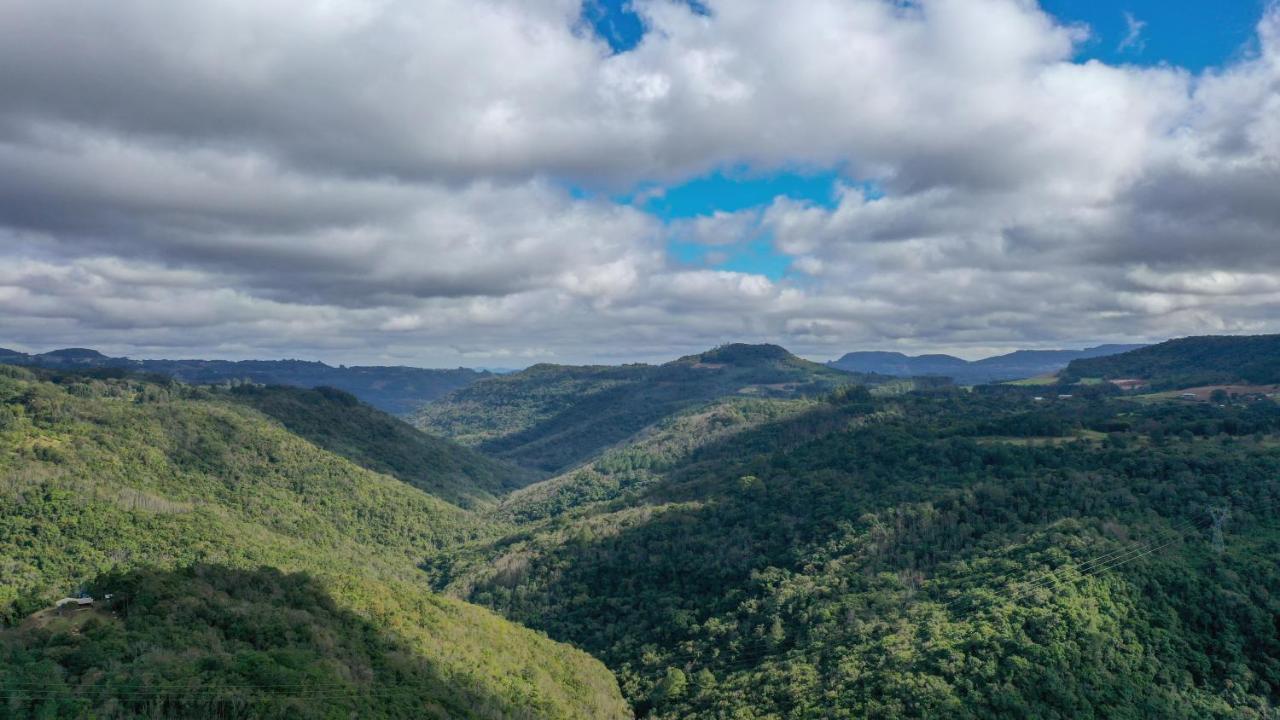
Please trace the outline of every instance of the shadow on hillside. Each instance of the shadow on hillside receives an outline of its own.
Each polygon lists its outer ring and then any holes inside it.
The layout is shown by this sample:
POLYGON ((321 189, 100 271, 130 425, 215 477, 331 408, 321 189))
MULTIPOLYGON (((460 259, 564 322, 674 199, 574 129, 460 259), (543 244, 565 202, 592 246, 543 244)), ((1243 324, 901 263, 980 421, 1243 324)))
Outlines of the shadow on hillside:
POLYGON ((522 431, 483 443, 479 448, 487 453, 532 469, 554 474, 567 470, 638 432, 659 419, 706 400, 709 396, 687 383, 632 383, 597 392, 580 400, 561 412, 522 431))
POLYGON ((61 613, 44 610, 40 623, 29 622, 0 636, 1 689, 8 699, 7 717, 401 717, 405 718, 524 717, 529 709, 511 707, 507 700, 461 684, 456 671, 449 675, 382 627, 338 606, 322 583, 305 573, 285 573, 272 568, 246 570, 217 565, 197 565, 171 571, 148 569, 100 576, 89 589, 98 600, 90 610, 61 613))
POLYGON ((349 393, 326 387, 308 389, 280 386, 245 386, 231 389, 231 398, 275 419, 291 432, 322 448, 371 471, 387 474, 428 493, 464 507, 473 508, 491 503, 495 496, 523 487, 541 478, 536 473, 486 457, 445 440, 422 432, 406 422, 365 404, 349 393))
MULTIPOLYGON (((789 397, 820 394, 836 387, 832 381, 813 376, 808 369, 782 366, 712 366, 674 363, 640 370, 634 379, 576 399, 570 406, 555 415, 519 432, 487 441, 480 446, 483 451, 527 467, 555 474, 567 471, 662 419, 709 401, 733 395, 748 386, 757 387, 768 396, 789 397), (787 385, 787 390, 767 388, 771 384, 787 385)), ((844 379, 845 373, 835 372, 835 376, 844 379)))
MULTIPOLYGON (((799 562, 805 549, 863 515, 884 511, 901 503, 951 492, 955 486, 946 483, 924 491, 915 474, 896 475, 883 469, 919 450, 918 444, 896 430, 882 429, 866 419, 879 407, 864 391, 853 391, 799 415, 748 428, 698 448, 680 462, 680 466, 634 497, 606 500, 564 534, 547 539, 558 548, 545 569, 537 551, 518 551, 501 561, 504 569, 480 581, 469 594, 470 599, 503 611, 525 623, 599 653, 608 649, 579 625, 580 607, 560 617, 553 608, 521 608, 514 589, 531 575, 545 570, 549 575, 533 584, 553 594, 557 586, 597 588, 608 600, 591 609, 592 625, 606 628, 661 614, 669 621, 683 609, 700 615, 721 602, 739 602, 725 589, 749 585, 752 574, 771 565, 787 567, 799 562), (853 426, 866 427, 866 432, 844 433, 853 426)), ((512 543, 529 540, 535 535, 524 529, 481 550, 493 559, 512 554, 512 543)), ((430 568, 446 578, 451 568, 430 568)), ((660 622, 653 622, 655 632, 663 632, 660 622)))
MULTIPOLYGON (((662 680, 665 665, 722 674, 751 667, 795 648, 837 659, 840 643, 863 643, 858 635, 883 613, 913 607, 912 597, 933 600, 959 621, 993 601, 1011 606, 1038 585, 1013 583, 1033 578, 1056 604, 1058 583, 1096 574, 1103 595, 1139 597, 1153 587, 1168 602, 1159 624, 1174 616, 1211 642, 1222 629, 1202 614, 1203 602, 1183 602, 1170 587, 1157 552, 1181 537, 1196 538, 1195 512, 1216 498, 1235 496, 1235 508, 1276 507, 1275 456, 1243 454, 1241 441, 1204 443, 1187 438, 1167 445, 1142 443, 984 444, 974 434, 997 419, 1035 427, 1021 403, 990 407, 983 398, 940 394, 877 402, 848 394, 808 412, 733 434, 694 451, 672 472, 642 493, 595 505, 490 547, 498 558, 470 590, 469 598, 595 654, 619 673, 635 707, 643 713, 651 682, 662 680), (1047 581, 1044 568, 1069 568, 1075 570, 1047 581), (1144 574, 1153 581, 1114 591, 1144 574), (1111 586, 1117 556, 1126 566, 1111 586), (1109 561, 1090 566, 1089 556, 1109 561), (855 619, 860 629, 843 634, 855 619)), ((1273 614, 1241 611, 1240 625, 1259 628, 1242 636, 1270 636, 1273 614)), ((1164 434, 1204 421, 1154 411, 1146 419, 1170 424, 1164 434)), ((1250 673, 1273 668, 1274 651, 1269 646, 1254 652, 1250 673)), ((771 683, 785 673, 772 667, 754 680, 771 683)), ((1207 567, 1224 562, 1199 546, 1207 567)), ((1091 625, 1064 625, 1088 639, 1091 625)), ((1107 411, 1128 415, 1133 406, 1121 405, 1107 411)), ((1027 689, 1040 687, 1034 675, 1025 676, 1027 689)), ((1213 591, 1222 599, 1236 590, 1213 591)))
MULTIPOLYGON (((471 587, 468 597, 561 640, 577 644, 613 665, 632 658, 613 655, 614 628, 638 628, 633 634, 670 647, 688 639, 684 630, 733 609, 765 586, 759 575, 775 568, 794 572, 825 558, 848 557, 868 576, 879 572, 925 574, 966 554, 1023 541, 1029 534, 1063 518, 1099 518, 1125 509, 1130 500, 1107 475, 1091 472, 1087 451, 1061 447, 985 446, 964 438, 915 434, 910 423, 881 414, 887 405, 856 391, 801 414, 745 430, 698 448, 665 478, 632 497, 608 501, 541 536, 526 530, 485 547, 494 570, 471 587)), ((1188 493, 1179 493, 1155 507, 1162 516, 1177 517, 1188 493)), ((1152 488, 1167 485, 1157 465, 1146 469, 1152 488)), ((947 412, 945 396, 938 398, 937 412, 947 412)))

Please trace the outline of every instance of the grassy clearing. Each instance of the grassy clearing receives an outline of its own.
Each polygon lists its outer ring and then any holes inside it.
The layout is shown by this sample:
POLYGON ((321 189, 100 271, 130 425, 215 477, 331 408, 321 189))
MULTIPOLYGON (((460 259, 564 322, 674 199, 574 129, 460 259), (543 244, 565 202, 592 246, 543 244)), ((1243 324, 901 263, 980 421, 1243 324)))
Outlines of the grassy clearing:
POLYGON ((1004 444, 1027 447, 1038 447, 1062 445, 1079 440, 1084 440, 1094 442, 1101 441, 1108 436, 1104 433, 1092 430, 1082 430, 1074 434, 1063 436, 1043 436, 1025 437, 1003 436, 990 436, 974 438, 980 444, 1004 444))
POLYGON ((1050 374, 1006 382, 1003 384, 1018 386, 1046 386, 1056 384, 1058 381, 1056 374, 1050 374))

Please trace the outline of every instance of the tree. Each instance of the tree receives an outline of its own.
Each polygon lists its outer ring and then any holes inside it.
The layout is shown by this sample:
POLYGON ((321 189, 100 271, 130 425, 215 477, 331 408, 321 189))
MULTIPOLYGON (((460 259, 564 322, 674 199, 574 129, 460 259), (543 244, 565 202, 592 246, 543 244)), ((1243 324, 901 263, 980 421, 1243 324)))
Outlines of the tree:
POLYGON ((664 700, 673 700, 681 698, 686 694, 688 687, 688 680, 686 674, 678 668, 669 667, 663 679, 655 689, 654 696, 655 702, 660 702, 664 700))
POLYGON ((703 668, 694 674, 694 682, 699 692, 704 693, 708 692, 715 688, 717 681, 715 675, 708 668, 703 668))

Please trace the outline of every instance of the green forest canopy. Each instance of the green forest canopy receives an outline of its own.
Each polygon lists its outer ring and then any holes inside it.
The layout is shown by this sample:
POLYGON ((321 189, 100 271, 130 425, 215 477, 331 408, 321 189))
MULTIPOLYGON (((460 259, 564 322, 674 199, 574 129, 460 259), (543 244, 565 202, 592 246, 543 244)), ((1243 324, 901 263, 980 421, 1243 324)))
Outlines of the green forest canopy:
POLYGON ((558 473, 575 466, 657 422, 717 399, 734 395, 788 398, 820 395, 847 384, 898 381, 888 377, 847 373, 804 360, 775 345, 731 344, 661 365, 583 366, 536 365, 520 373, 484 380, 423 407, 413 422, 426 431, 457 440, 492 455, 541 472, 558 473))
POLYGON ((188 716, 250 708, 255 715, 291 717, 298 703, 267 680, 302 684, 301 694, 336 683, 335 697, 309 707, 312 716, 520 718, 620 718, 629 715, 611 676, 596 660, 473 606, 432 594, 415 566, 436 551, 493 534, 500 527, 392 477, 360 467, 291 433, 283 425, 225 393, 175 383, 54 373, 43 377, 19 368, 0 368, 0 557, 6 582, 0 586, 0 652, 4 653, 3 711, 15 717, 86 715, 129 717, 149 712, 188 716), (78 626, 48 625, 29 619, 77 588, 115 596, 78 626), (248 593, 241 583, 252 582, 265 594, 248 593), (310 604, 287 599, 310 596, 310 604))
MULTIPOLYGON (((195 388, 160 379, 0 370, 0 555, 15 583, 0 588, 8 712, 100 715, 249 713, 266 716, 507 717, 788 718, 1260 718, 1275 717, 1280 692, 1280 535, 1272 517, 1280 507, 1280 408, 1268 398, 1183 404, 1128 396, 1106 384, 1077 386, 1061 398, 1034 387, 984 386, 969 390, 835 374, 771 346, 730 346, 660 366, 540 367, 458 391, 422 424, 468 441, 472 451, 421 433, 336 391, 255 387, 195 388), (77 588, 113 598, 81 613, 50 613, 50 601, 77 588), (607 663, 622 686, 593 659, 467 604, 427 591, 435 588, 587 650, 607 663), (1218 553, 1209 509, 1229 510, 1218 553), (849 379, 877 382, 873 393, 849 379)), ((1212 341, 1175 345, 1139 361, 1156 383, 1227 376, 1248 381, 1269 361, 1263 344, 1212 341)))
POLYGON ((1271 716, 1280 686, 1280 536, 1271 517, 1280 506, 1280 409, 1270 401, 1225 406, 1132 403, 1101 386, 1065 401, 1036 402, 1033 389, 990 387, 970 393, 948 390, 885 399, 852 390, 703 443, 675 447, 651 438, 652 459, 621 450, 588 468, 595 479, 558 479, 557 512, 526 514, 533 522, 510 536, 440 555, 432 570, 442 587, 598 654, 619 675, 628 698, 643 716, 658 718, 979 717, 1239 718, 1271 716), (1208 507, 1232 507, 1226 552, 1217 556, 1208 542, 1208 507), (629 492, 624 485, 638 467, 649 474, 629 492))
POLYGON ((1233 383, 1256 384, 1280 384, 1280 335, 1260 335, 1256 336, 1208 336, 1181 338, 1117 355, 1072 361, 1062 373, 1064 379, 1071 381, 1087 378, 1117 379, 1121 378, 1144 379, 1155 389, 1169 389, 1233 383))

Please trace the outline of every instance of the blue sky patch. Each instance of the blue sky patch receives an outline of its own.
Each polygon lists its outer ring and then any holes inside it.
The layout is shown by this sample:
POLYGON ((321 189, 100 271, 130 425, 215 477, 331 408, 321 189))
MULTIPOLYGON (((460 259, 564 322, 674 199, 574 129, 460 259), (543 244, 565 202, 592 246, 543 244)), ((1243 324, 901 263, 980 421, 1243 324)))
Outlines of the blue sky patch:
MULTIPOLYGON (((584 0, 581 13, 581 18, 593 28, 597 35, 609 43, 614 52, 624 52, 633 48, 643 37, 645 30, 642 20, 632 9, 630 0, 584 0)), ((696 12, 707 14, 707 8, 697 0, 688 0, 688 4, 696 12)))
MULTIPOLYGON (((1222 64, 1238 56, 1241 49, 1253 42, 1256 26, 1268 0, 1063 0, 1041 0, 1041 7, 1065 23, 1084 23, 1091 27, 1093 37, 1080 48, 1080 60, 1097 59, 1105 62, 1152 65, 1166 63, 1197 71, 1222 64)), ((583 0, 582 19, 617 52, 625 52, 638 44, 645 32, 643 22, 632 9, 630 0, 583 0)), ((690 0, 690 6, 700 12, 709 12, 700 2, 690 0)))
MULTIPOLYGON (((734 212, 768 206, 779 195, 833 209, 838 202, 836 184, 842 177, 833 170, 807 172, 791 171, 765 175, 752 175, 741 169, 732 171, 718 171, 670 188, 644 188, 622 200, 632 203, 668 223, 710 215, 716 212, 734 212)), ((707 245, 679 237, 668 242, 668 251, 677 262, 689 265, 763 275, 776 281, 787 274, 793 258, 776 250, 770 234, 757 232, 735 243, 707 245)))
POLYGON ((639 207, 666 220, 708 215, 716 211, 732 212, 767 205, 780 195, 830 208, 836 205, 835 183, 841 175, 833 171, 811 172, 782 172, 765 175, 751 175, 743 171, 717 171, 685 183, 661 190, 653 188, 643 189, 628 198, 639 207))
POLYGON ((644 32, 643 24, 639 17, 627 7, 629 3, 625 0, 584 0, 581 12, 582 20, 593 28, 597 35, 608 43, 615 52, 623 52, 632 48, 638 43, 644 32))
MULTIPOLYGON (((1091 37, 1080 45, 1077 61, 1096 59, 1110 64, 1175 65, 1197 72, 1236 60, 1256 44, 1255 30, 1268 0, 1048 0, 1041 0, 1041 7, 1064 23, 1082 23, 1090 27, 1091 37)), ((832 209, 837 203, 836 183, 842 179, 838 169, 759 173, 743 167, 714 172, 674 186, 649 185, 613 199, 641 209, 668 223, 689 218, 766 206, 781 195, 832 209)), ((681 237, 668 242, 669 254, 680 264, 762 274, 776 280, 786 276, 793 259, 777 251, 767 233, 757 233, 734 244, 706 245, 681 237)), ((582 19, 616 52, 625 52, 638 45, 647 29, 632 9, 630 0, 583 0, 582 19)), ((872 182, 863 184, 869 198, 883 197, 883 191, 872 182)), ((597 194, 580 188, 569 189, 578 198, 591 197, 597 194)), ((698 0, 688 0, 699 13, 708 11, 698 0)))
POLYGON ((1088 24, 1093 36, 1080 47, 1080 59, 1097 59, 1110 64, 1155 65, 1165 63, 1197 71, 1223 64, 1237 57, 1242 49, 1253 42, 1257 23, 1263 14, 1265 0, 1088 0, 1042 0, 1041 7, 1064 22, 1088 24))

